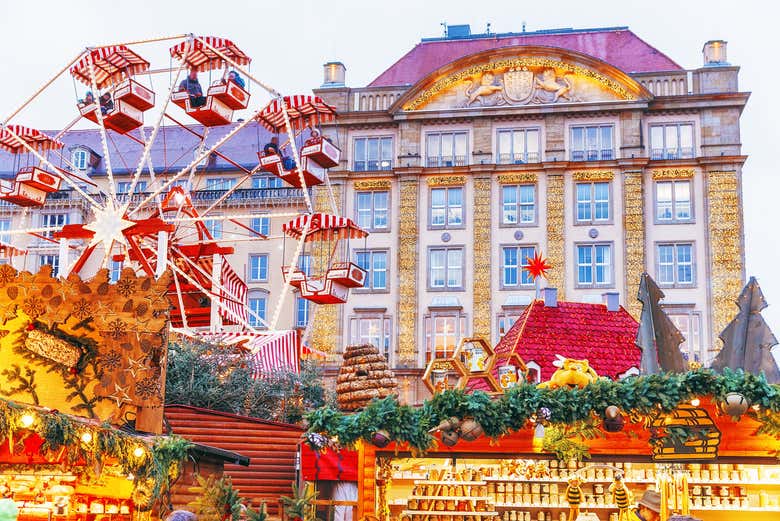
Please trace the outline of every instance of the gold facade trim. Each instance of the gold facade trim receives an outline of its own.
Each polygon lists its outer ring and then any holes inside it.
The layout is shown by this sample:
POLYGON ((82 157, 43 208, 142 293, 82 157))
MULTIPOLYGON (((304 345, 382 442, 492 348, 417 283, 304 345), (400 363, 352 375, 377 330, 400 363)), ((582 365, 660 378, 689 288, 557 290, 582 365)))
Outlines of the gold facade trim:
POLYGON ((575 171, 572 173, 574 181, 611 181, 614 179, 614 175, 613 171, 609 170, 585 170, 583 171, 575 171))
POLYGON ((419 184, 418 179, 412 180, 402 180, 400 184, 399 209, 400 214, 398 260, 399 272, 398 350, 400 363, 414 364, 416 360, 417 342, 416 335, 417 313, 417 273, 418 255, 417 251, 418 239, 418 212, 419 184))
POLYGON ((713 315, 713 339, 717 337, 735 315, 736 309, 733 303, 743 287, 744 263, 744 252, 742 248, 742 217, 740 207, 740 189, 737 171, 726 171, 724 172, 709 172, 707 181, 708 227, 710 243, 710 265, 711 307, 713 315))
POLYGON ((652 180, 677 179, 688 179, 693 177, 695 173, 695 168, 674 168, 672 169, 661 169, 652 171, 652 180))
POLYGON ((639 288, 640 278, 645 269, 645 253, 644 192, 643 176, 642 172, 625 172, 623 180, 624 215, 623 219, 625 238, 625 246, 626 310, 638 321, 641 313, 641 302, 636 299, 639 288))
POLYGON ((503 174, 498 175, 498 184, 533 184, 537 183, 538 179, 538 175, 533 172, 523 172, 519 173, 503 174))
MULTIPOLYGON (((311 339, 312 347, 330 355, 329 359, 337 360, 338 345, 338 336, 341 329, 338 312, 340 306, 332 305, 317 305, 310 317, 312 321, 311 339)), ((326 186, 322 185, 314 188, 314 197, 313 204, 316 211, 332 212, 329 194, 326 186)), ((315 272, 321 272, 326 268, 321 263, 326 261, 313 255, 312 262, 312 268, 315 272)), ((341 185, 332 185, 335 200, 339 205, 341 200, 341 185)))
POLYGON ((466 176, 460 175, 455 176, 432 176, 427 178, 427 182, 428 186, 452 186, 465 185, 466 181, 466 176))
POLYGON ((479 178, 474 180, 473 249, 474 268, 473 277, 473 327, 472 336, 486 338, 491 338, 491 251, 491 178, 479 178))
POLYGON ((559 300, 564 300, 565 294, 566 267, 565 262, 565 234, 564 191, 564 176, 560 174, 549 174, 547 178, 547 249, 546 256, 552 268, 549 272, 547 283, 551 287, 557 288, 559 300))
POLYGON ((413 111, 419 109, 430 101, 442 91, 468 79, 486 72, 491 72, 503 69, 531 67, 538 68, 551 68, 573 74, 584 76, 594 80, 606 89, 615 93, 617 97, 626 100, 633 100, 637 97, 628 91, 621 83, 609 78, 598 72, 578 65, 548 58, 536 57, 521 57, 508 59, 472 66, 457 73, 439 79, 417 97, 409 102, 403 107, 403 111, 413 111))
POLYGON ((362 179, 360 180, 356 180, 353 184, 354 190, 378 190, 389 189, 391 186, 391 179, 362 179))

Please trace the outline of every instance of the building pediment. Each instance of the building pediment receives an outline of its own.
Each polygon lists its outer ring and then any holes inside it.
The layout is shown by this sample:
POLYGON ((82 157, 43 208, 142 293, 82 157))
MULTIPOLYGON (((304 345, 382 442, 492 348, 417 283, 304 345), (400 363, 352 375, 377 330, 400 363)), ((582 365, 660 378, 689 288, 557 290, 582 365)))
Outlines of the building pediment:
POLYGON ((395 106, 396 110, 404 111, 469 109, 491 107, 504 107, 623 101, 649 99, 653 96, 641 85, 619 69, 593 57, 559 48, 528 46, 517 46, 482 52, 459 59, 439 69, 413 86, 395 106))

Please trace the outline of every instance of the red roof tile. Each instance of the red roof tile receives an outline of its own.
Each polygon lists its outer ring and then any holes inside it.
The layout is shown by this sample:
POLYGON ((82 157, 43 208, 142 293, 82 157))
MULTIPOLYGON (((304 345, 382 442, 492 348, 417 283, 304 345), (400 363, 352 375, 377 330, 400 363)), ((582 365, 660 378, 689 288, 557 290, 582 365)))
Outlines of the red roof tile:
POLYGON ((599 375, 615 378, 629 369, 640 365, 641 351, 634 343, 639 324, 622 307, 616 312, 609 312, 605 305, 574 302, 559 302, 557 307, 545 307, 543 301, 537 300, 527 308, 523 314, 506 333, 495 348, 497 353, 515 351, 526 363, 535 361, 541 368, 541 379, 546 382, 557 368, 552 365, 558 355, 570 358, 589 360, 590 365, 599 375))
POLYGON ((627 28, 563 32, 518 34, 474 39, 425 41, 421 42, 368 85, 370 87, 411 85, 416 83, 439 68, 462 57, 488 50, 511 46, 528 45, 556 47, 583 53, 602 60, 627 73, 632 73, 682 70, 682 67, 660 51, 648 44, 627 28))

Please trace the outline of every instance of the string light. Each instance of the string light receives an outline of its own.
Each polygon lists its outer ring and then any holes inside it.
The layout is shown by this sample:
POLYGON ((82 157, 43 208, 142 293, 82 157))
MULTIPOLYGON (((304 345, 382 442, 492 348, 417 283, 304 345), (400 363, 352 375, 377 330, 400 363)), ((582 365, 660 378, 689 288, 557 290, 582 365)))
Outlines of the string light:
POLYGON ((693 407, 698 407, 700 404, 700 400, 697 398, 695 398, 691 400, 690 403, 693 407))
POLYGON ((143 448, 139 446, 134 449, 133 454, 135 457, 139 458, 143 456, 145 452, 143 448))
POLYGON ((82 442, 86 443, 90 443, 91 442, 93 438, 92 434, 88 431, 85 431, 81 436, 81 438, 82 442))
POLYGON ((24 414, 20 419, 20 423, 23 428, 29 428, 34 423, 35 419, 33 415, 31 414, 24 414))

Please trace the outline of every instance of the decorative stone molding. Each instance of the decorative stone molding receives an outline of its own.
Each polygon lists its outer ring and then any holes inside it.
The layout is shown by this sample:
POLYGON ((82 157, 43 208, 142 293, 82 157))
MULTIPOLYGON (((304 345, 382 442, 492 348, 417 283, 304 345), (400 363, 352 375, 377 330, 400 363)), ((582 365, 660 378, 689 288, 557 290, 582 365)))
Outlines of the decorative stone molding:
POLYGON ((400 217, 399 232, 398 263, 399 269, 398 350, 400 363, 413 365, 416 361, 417 341, 416 329, 417 321, 417 278, 418 256, 417 248, 418 242, 418 215, 419 183, 417 179, 407 179, 400 182, 399 210, 400 217))
POLYGON ((382 178, 380 179, 365 179, 355 180, 353 184, 354 190, 383 190, 391 188, 391 180, 386 178, 382 178))
POLYGON ((460 175, 455 176, 432 176, 427 178, 427 182, 428 186, 454 186, 465 185, 466 181, 466 176, 460 175))
POLYGON ((642 172, 625 172, 623 179, 624 214, 623 219, 625 239, 625 283, 626 291, 625 306, 628 311, 635 319, 639 320, 641 312, 641 303, 636 298, 639 288, 640 278, 645 269, 645 255, 644 248, 645 238, 644 215, 644 188, 642 172))
POLYGON ((502 174, 498 175, 498 184, 533 184, 537 183, 538 179, 538 175, 534 172, 522 172, 516 173, 502 174))
POLYGON ((660 169, 652 171, 652 179, 655 180, 678 179, 688 179, 693 177, 695 173, 695 168, 672 168, 670 169, 660 169))
POLYGON ((707 186, 708 228, 710 244, 710 270, 711 304, 713 319, 713 338, 716 338, 734 316, 737 310, 733 303, 739 294, 744 283, 744 259, 742 245, 743 230, 742 217, 740 209, 740 182, 736 171, 716 171, 708 173, 707 186))
POLYGON ((552 268, 549 272, 548 281, 548 286, 557 288, 559 300, 563 300, 565 295, 565 281, 566 277, 565 252, 564 176, 557 173, 547 175, 547 249, 546 256, 552 268))
POLYGON ((491 249, 491 178, 475 178, 474 182, 473 247, 473 327, 472 336, 491 338, 491 249))
POLYGON ((583 171, 574 171, 572 174, 574 181, 612 181, 614 177, 613 171, 609 170, 585 170, 583 171))

